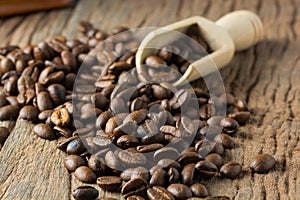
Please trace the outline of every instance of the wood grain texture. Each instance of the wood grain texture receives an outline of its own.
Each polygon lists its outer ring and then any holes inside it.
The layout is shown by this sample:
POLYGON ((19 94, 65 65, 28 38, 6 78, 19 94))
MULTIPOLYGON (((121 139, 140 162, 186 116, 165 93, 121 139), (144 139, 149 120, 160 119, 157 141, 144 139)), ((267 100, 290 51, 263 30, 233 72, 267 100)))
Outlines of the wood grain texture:
MULTIPOLYGON (((69 38, 78 36, 76 27, 79 20, 89 20, 98 28, 109 31, 114 26, 123 24, 133 28, 137 27, 160 26, 195 15, 201 15, 214 20, 233 10, 246 9, 253 11, 261 17, 265 30, 265 40, 253 48, 237 54, 231 63, 221 71, 226 89, 240 98, 245 98, 253 115, 249 124, 241 128, 236 137, 237 147, 227 153, 231 158, 240 162, 243 166, 243 174, 239 179, 233 180, 216 178, 204 182, 211 194, 218 195, 226 195, 234 199, 300 199, 300 144, 299 140, 300 120, 300 63, 299 59, 300 45, 300 16, 299 12, 300 0, 254 0, 250 1, 238 0, 205 0, 201 1, 195 0, 184 1, 180 0, 131 0, 127 1, 115 0, 86 0, 79 1, 71 8, 18 16, 0 20, 0 46, 11 44, 25 45, 29 43, 36 43, 55 35, 62 34, 69 38), (254 174, 249 171, 249 165, 254 156, 262 152, 273 154, 277 161, 276 167, 268 174, 254 174)), ((31 133, 32 124, 19 119, 0 153, 0 199, 71 199, 71 190, 82 184, 65 170, 62 162, 66 155, 55 149, 55 141, 50 142, 38 138, 31 133)), ((111 196, 111 194, 101 193, 100 196, 111 196)))

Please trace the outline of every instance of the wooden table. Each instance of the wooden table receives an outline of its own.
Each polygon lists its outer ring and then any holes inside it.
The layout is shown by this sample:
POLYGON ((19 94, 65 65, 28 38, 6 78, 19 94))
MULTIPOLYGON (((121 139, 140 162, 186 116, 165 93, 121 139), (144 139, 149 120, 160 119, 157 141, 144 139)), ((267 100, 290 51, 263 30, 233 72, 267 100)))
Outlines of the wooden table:
MULTIPOLYGON (((25 45, 29 43, 35 43, 59 34, 72 38, 77 36, 77 21, 82 20, 89 20, 97 27, 109 31, 114 26, 123 24, 133 28, 137 27, 160 26, 194 15, 201 15, 213 20, 233 10, 246 9, 256 12, 262 19, 265 29, 265 40, 255 47, 236 55, 231 63, 221 72, 226 88, 238 97, 246 99, 253 114, 249 124, 241 128, 236 138, 237 147, 230 152, 234 160, 238 160, 244 167, 243 175, 239 179, 233 180, 215 178, 204 183, 208 188, 210 193, 216 195, 227 195, 234 199, 300 199, 300 144, 299 139, 300 131, 300 25, 300 0, 239 0, 235 1, 231 0, 193 0, 184 1, 180 0, 131 0, 127 1, 115 0, 83 0, 78 2, 71 8, 18 16, 0 20, 0 46, 11 44, 25 45), (262 152, 267 152, 275 156, 278 162, 275 169, 266 175, 252 174, 249 170, 249 164, 255 155, 262 152)), ((0 199, 6 200, 15 199, 71 199, 71 190, 82 184, 77 180, 63 167, 63 161, 66 155, 60 151, 56 150, 56 141, 46 141, 35 136, 31 131, 33 124, 23 120, 15 122, 1 122, 1 124, 7 126, 12 130, 11 134, 0 152, 0 199)), ((110 194, 101 193, 101 197, 110 194)))

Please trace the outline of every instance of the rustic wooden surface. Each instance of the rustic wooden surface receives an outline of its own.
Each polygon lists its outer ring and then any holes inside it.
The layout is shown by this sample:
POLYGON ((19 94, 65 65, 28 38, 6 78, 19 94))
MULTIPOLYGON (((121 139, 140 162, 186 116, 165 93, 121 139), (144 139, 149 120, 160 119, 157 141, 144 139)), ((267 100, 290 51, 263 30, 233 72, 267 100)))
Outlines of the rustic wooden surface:
MULTIPOLYGON (((244 168, 243 176, 236 180, 221 179, 217 178, 204 182, 212 195, 227 195, 234 199, 300 199, 300 144, 299 139, 300 121, 300 63, 299 59, 300 45, 300 0, 216 0, 212 1, 204 0, 185 1, 181 0, 131 0, 127 1, 115 0, 83 0, 77 2, 73 7, 65 9, 18 16, 0 20, 0 46, 11 44, 25 45, 29 43, 35 43, 59 34, 63 34, 69 38, 78 36, 76 27, 79 20, 89 20, 98 27, 104 30, 110 30, 113 26, 122 24, 131 27, 162 26, 180 19, 195 15, 201 15, 213 20, 233 10, 246 9, 256 12, 262 19, 265 29, 265 40, 255 47, 236 55, 232 62, 221 72, 226 88, 237 96, 246 99, 253 114, 249 124, 241 129, 236 137, 237 147, 229 153, 234 159, 240 161, 244 168), (252 174, 249 170, 249 163, 254 156, 262 152, 267 152, 274 155, 278 162, 275 169, 266 175, 252 174)), ((31 133, 32 124, 22 120, 15 122, 0 122, 13 130, 0 153, 0 199, 71 199, 71 190, 82 184, 67 172, 62 163, 66 155, 55 149, 56 141, 44 141, 31 133)), ((113 195, 101 193, 100 197, 113 195)))

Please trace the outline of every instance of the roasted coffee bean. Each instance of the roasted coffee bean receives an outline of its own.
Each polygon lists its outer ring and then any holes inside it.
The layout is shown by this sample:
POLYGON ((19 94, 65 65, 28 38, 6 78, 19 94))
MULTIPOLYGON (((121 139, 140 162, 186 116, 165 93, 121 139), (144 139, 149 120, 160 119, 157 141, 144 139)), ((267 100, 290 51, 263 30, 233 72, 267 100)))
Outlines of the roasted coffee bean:
POLYGON ((230 198, 226 196, 209 196, 204 199, 206 200, 230 200, 230 198))
POLYGON ((108 104, 108 100, 107 100, 106 96, 100 93, 97 93, 91 96, 91 101, 94 105, 95 104, 96 107, 102 109, 106 109, 108 104))
POLYGON ((51 98, 54 102, 54 103, 58 105, 64 102, 65 100, 65 87, 63 85, 55 83, 56 84, 53 84, 48 87, 48 91, 51 98))
POLYGON ((124 151, 120 151, 118 155, 120 160, 128 166, 131 167, 133 167, 141 165, 145 165, 145 164, 147 160, 145 156, 141 153, 137 152, 133 152, 128 150, 122 150, 124 151))
POLYGON ((113 169, 118 169, 123 167, 123 165, 119 158, 115 155, 113 151, 108 151, 105 156, 105 162, 107 165, 109 167, 113 169))
POLYGON ((200 161, 195 165, 195 169, 196 168, 198 172, 200 177, 204 179, 209 179, 216 175, 216 173, 218 170, 217 166, 214 164, 208 161, 200 161))
POLYGON ((164 188, 160 186, 155 186, 153 187, 148 189, 147 192, 147 196, 149 199, 150 200, 158 200, 156 199, 165 200, 175 200, 174 196, 169 191, 164 188))
POLYGON ((150 179, 149 184, 151 186, 164 186, 168 183, 167 178, 168 178, 167 176, 167 172, 166 174, 165 170, 161 169, 156 169, 158 170, 155 170, 150 179))
POLYGON ((166 45, 162 47, 161 47, 158 53, 158 56, 167 62, 170 62, 172 58, 172 47, 170 45, 166 45))
POLYGON ((10 133, 8 129, 8 128, 1 126, 0 127, 0 143, 2 146, 8 137, 10 133))
POLYGON ((97 185, 102 189, 108 191, 118 191, 120 188, 122 184, 122 179, 120 177, 114 176, 102 176, 97 178, 97 185))
POLYGON ((222 122, 223 117, 219 116, 213 116, 211 117, 207 120, 208 127, 209 126, 220 126, 221 120, 222 122))
POLYGON ((235 101, 235 99, 233 95, 229 93, 225 93, 221 95, 220 98, 223 99, 224 103, 225 101, 228 106, 233 105, 234 105, 235 101))
POLYGON ((85 183, 95 183, 97 178, 96 174, 89 168, 85 166, 81 166, 77 168, 74 173, 75 177, 79 180, 85 183))
POLYGON ((53 130, 49 125, 45 124, 38 124, 34 126, 33 131, 36 135, 44 139, 51 140, 55 139, 56 137, 56 136, 53 130))
POLYGON ((190 163, 195 163, 201 160, 201 159, 198 153, 194 152, 186 152, 180 156, 177 160, 182 166, 186 165, 190 163))
POLYGON ((107 122, 112 116, 112 113, 109 109, 108 111, 102 112, 98 117, 96 121, 96 125, 95 123, 96 128, 102 128, 102 130, 105 126, 107 122))
POLYGON ((17 106, 11 105, 7 105, 0 108, 0 121, 11 120, 16 120, 19 114, 19 107, 17 106))
POLYGON ((33 106, 27 105, 25 106, 20 110, 19 114, 19 118, 24 119, 35 122, 36 120, 37 122, 39 112, 37 108, 33 106))
POLYGON ((9 104, 9 103, 6 99, 4 95, 0 95, 0 107, 2 107, 9 104))
POLYGON ((145 145, 137 146, 137 150, 141 153, 146 153, 153 152, 157 150, 162 148, 163 146, 164 148, 164 145, 159 143, 155 143, 153 144, 145 145))
POLYGON ((236 104, 236 108, 240 111, 247 111, 248 110, 247 107, 246 102, 243 100, 238 100, 236 104))
POLYGON ((62 71, 56 71, 58 72, 54 72, 50 74, 46 77, 42 83, 46 85, 50 85, 54 83, 60 83, 65 77, 64 72, 62 71))
POLYGON ((191 185, 193 183, 195 171, 195 163, 191 163, 189 164, 188 164, 184 166, 182 171, 181 172, 182 183, 186 185, 191 185))
POLYGON ((111 74, 117 75, 121 73, 123 71, 127 71, 133 67, 129 64, 125 62, 115 62, 108 67, 108 72, 111 74))
POLYGON ((157 132, 159 133, 149 134, 145 136, 141 139, 141 142, 146 145, 148 144, 159 143, 164 143, 164 134, 161 133, 161 132, 157 132))
POLYGON ((135 137, 130 135, 124 135, 120 137, 117 141, 117 145, 125 149, 131 147, 135 147, 139 144, 139 140, 135 137))
POLYGON ((86 161, 81 157, 77 155, 69 155, 69 156, 65 158, 64 165, 69 171, 75 171, 78 167, 83 166, 87 165, 86 164, 86 161))
POLYGON ((250 112, 248 111, 242 111, 240 112, 230 113, 228 116, 232 118, 238 122, 240 124, 245 124, 250 118, 250 112))
POLYGON ((123 171, 120 175, 120 176, 124 181, 128 181, 135 178, 142 178, 148 181, 149 179, 149 173, 147 169, 143 167, 138 167, 134 168, 128 168, 123 171))
POLYGON ((84 145, 81 141, 80 138, 75 138, 75 139, 68 143, 66 150, 67 153, 69 154, 73 154, 78 155, 82 153, 86 150, 84 145))
POLYGON ((70 121, 70 117, 67 109, 65 108, 61 108, 54 110, 51 115, 51 119, 52 123, 58 126, 66 126, 68 125, 70 121))
POLYGON ((111 111, 115 114, 128 112, 128 109, 126 105, 125 104, 125 103, 121 98, 117 97, 115 99, 114 97, 111 101, 110 106, 111 111))
POLYGON ((202 137, 207 139, 211 141, 218 135, 222 132, 222 128, 220 126, 212 125, 210 126, 206 126, 202 128, 201 129, 199 132, 202 136, 202 137))
POLYGON ((53 105, 51 98, 48 92, 44 91, 43 91, 37 94, 37 105, 39 110, 42 111, 46 110, 50 110, 54 108, 53 105))
POLYGON ((77 63, 75 58, 72 53, 67 50, 65 50, 61 52, 61 55, 62 61, 65 66, 69 66, 72 70, 72 71, 76 71, 77 69, 77 63))
POLYGON ((191 197, 192 197, 192 193, 190 189, 185 185, 177 183, 175 184, 173 184, 169 185, 167 189, 176 199, 181 200, 185 200, 191 197))
POLYGON ((170 159, 164 159, 160 160, 157 164, 157 165, 162 167, 165 168, 169 168, 173 167, 177 169, 180 169, 181 167, 180 163, 174 160, 170 159))
POLYGON ((232 149, 234 146, 234 142, 232 137, 226 134, 221 134, 217 135, 214 139, 214 141, 222 144, 225 149, 232 149))
POLYGON ((207 188, 203 185, 199 183, 196 183, 190 186, 190 190, 192 191, 193 196, 198 197, 207 197, 209 194, 207 188))
POLYGON ((148 107, 147 102, 141 97, 139 97, 135 99, 131 102, 130 111, 133 112, 137 110, 143 109, 147 109, 148 107))
POLYGON ((240 164, 234 161, 231 161, 223 165, 220 169, 220 174, 225 177, 233 179, 239 176, 242 170, 242 168, 240 164))
POLYGON ((170 98, 170 97, 172 93, 169 89, 162 87, 164 86, 156 85, 152 85, 153 95, 155 98, 161 100, 170 98))
POLYGON ((3 74, 9 71, 14 70, 14 66, 15 67, 13 62, 8 58, 5 57, 1 59, 0 66, 0 72, 3 74))
POLYGON ((133 179, 124 184, 121 190, 121 194, 126 198, 127 196, 136 195, 143 195, 148 186, 147 182, 144 179, 140 178, 136 178, 134 179, 133 179))
POLYGON ((276 162, 275 158, 269 154, 264 153, 256 156, 254 160, 251 162, 250 167, 254 172, 260 173, 264 173, 268 171, 274 167, 276 163, 276 162))
POLYGON ((165 158, 172 159, 176 160, 179 156, 179 152, 175 148, 171 147, 164 147, 162 148, 161 148, 154 153, 154 158, 157 162, 158 161, 165 158))
POLYGON ((98 198, 99 194, 98 190, 91 186, 81 186, 77 188, 72 191, 72 196, 75 198, 73 199, 80 200, 94 200, 98 198))
POLYGON ((227 117, 223 119, 220 124, 221 124, 222 127, 225 132, 229 134, 232 134, 236 132, 238 128, 238 124, 236 120, 235 120, 231 118, 227 117))
POLYGON ((210 162, 214 164, 219 168, 223 165, 223 161, 221 156, 219 154, 215 153, 212 153, 210 154, 205 157, 205 160, 210 162))
POLYGON ((131 113, 124 119, 124 123, 131 121, 133 121, 137 123, 138 124, 142 123, 146 118, 148 113, 149 112, 145 109, 142 109, 135 111, 131 113))
POLYGON ((16 95, 18 94, 17 87, 17 79, 19 79, 15 76, 12 76, 8 78, 9 79, 5 81, 4 86, 4 87, 6 94, 11 95, 16 95))
POLYGON ((157 56, 153 55, 149 56, 148 56, 145 61, 146 65, 148 65, 152 67, 158 67, 162 65, 166 65, 166 62, 164 60, 157 56))
POLYGON ((38 119, 41 121, 46 121, 49 117, 50 119, 51 113, 52 115, 53 110, 45 110, 41 112, 40 112, 38 116, 38 119))
POLYGON ((129 196, 128 195, 127 200, 146 200, 142 197, 137 195, 132 195, 134 196, 129 196))
POLYGON ((170 183, 174 183, 178 182, 180 174, 179 173, 177 169, 173 167, 170 167, 167 174, 168 174, 169 178, 169 183, 172 184, 170 183))

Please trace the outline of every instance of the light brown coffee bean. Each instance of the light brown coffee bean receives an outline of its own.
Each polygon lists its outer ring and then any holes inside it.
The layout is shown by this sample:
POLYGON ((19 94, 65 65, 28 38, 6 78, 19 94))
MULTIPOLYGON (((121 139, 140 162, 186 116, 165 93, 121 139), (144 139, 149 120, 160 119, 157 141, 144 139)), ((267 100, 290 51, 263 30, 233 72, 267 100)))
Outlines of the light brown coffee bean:
POLYGON ((274 167, 276 163, 276 162, 275 158, 269 154, 264 153, 256 156, 254 160, 251 162, 250 167, 254 172, 260 173, 264 173, 268 171, 274 167))

